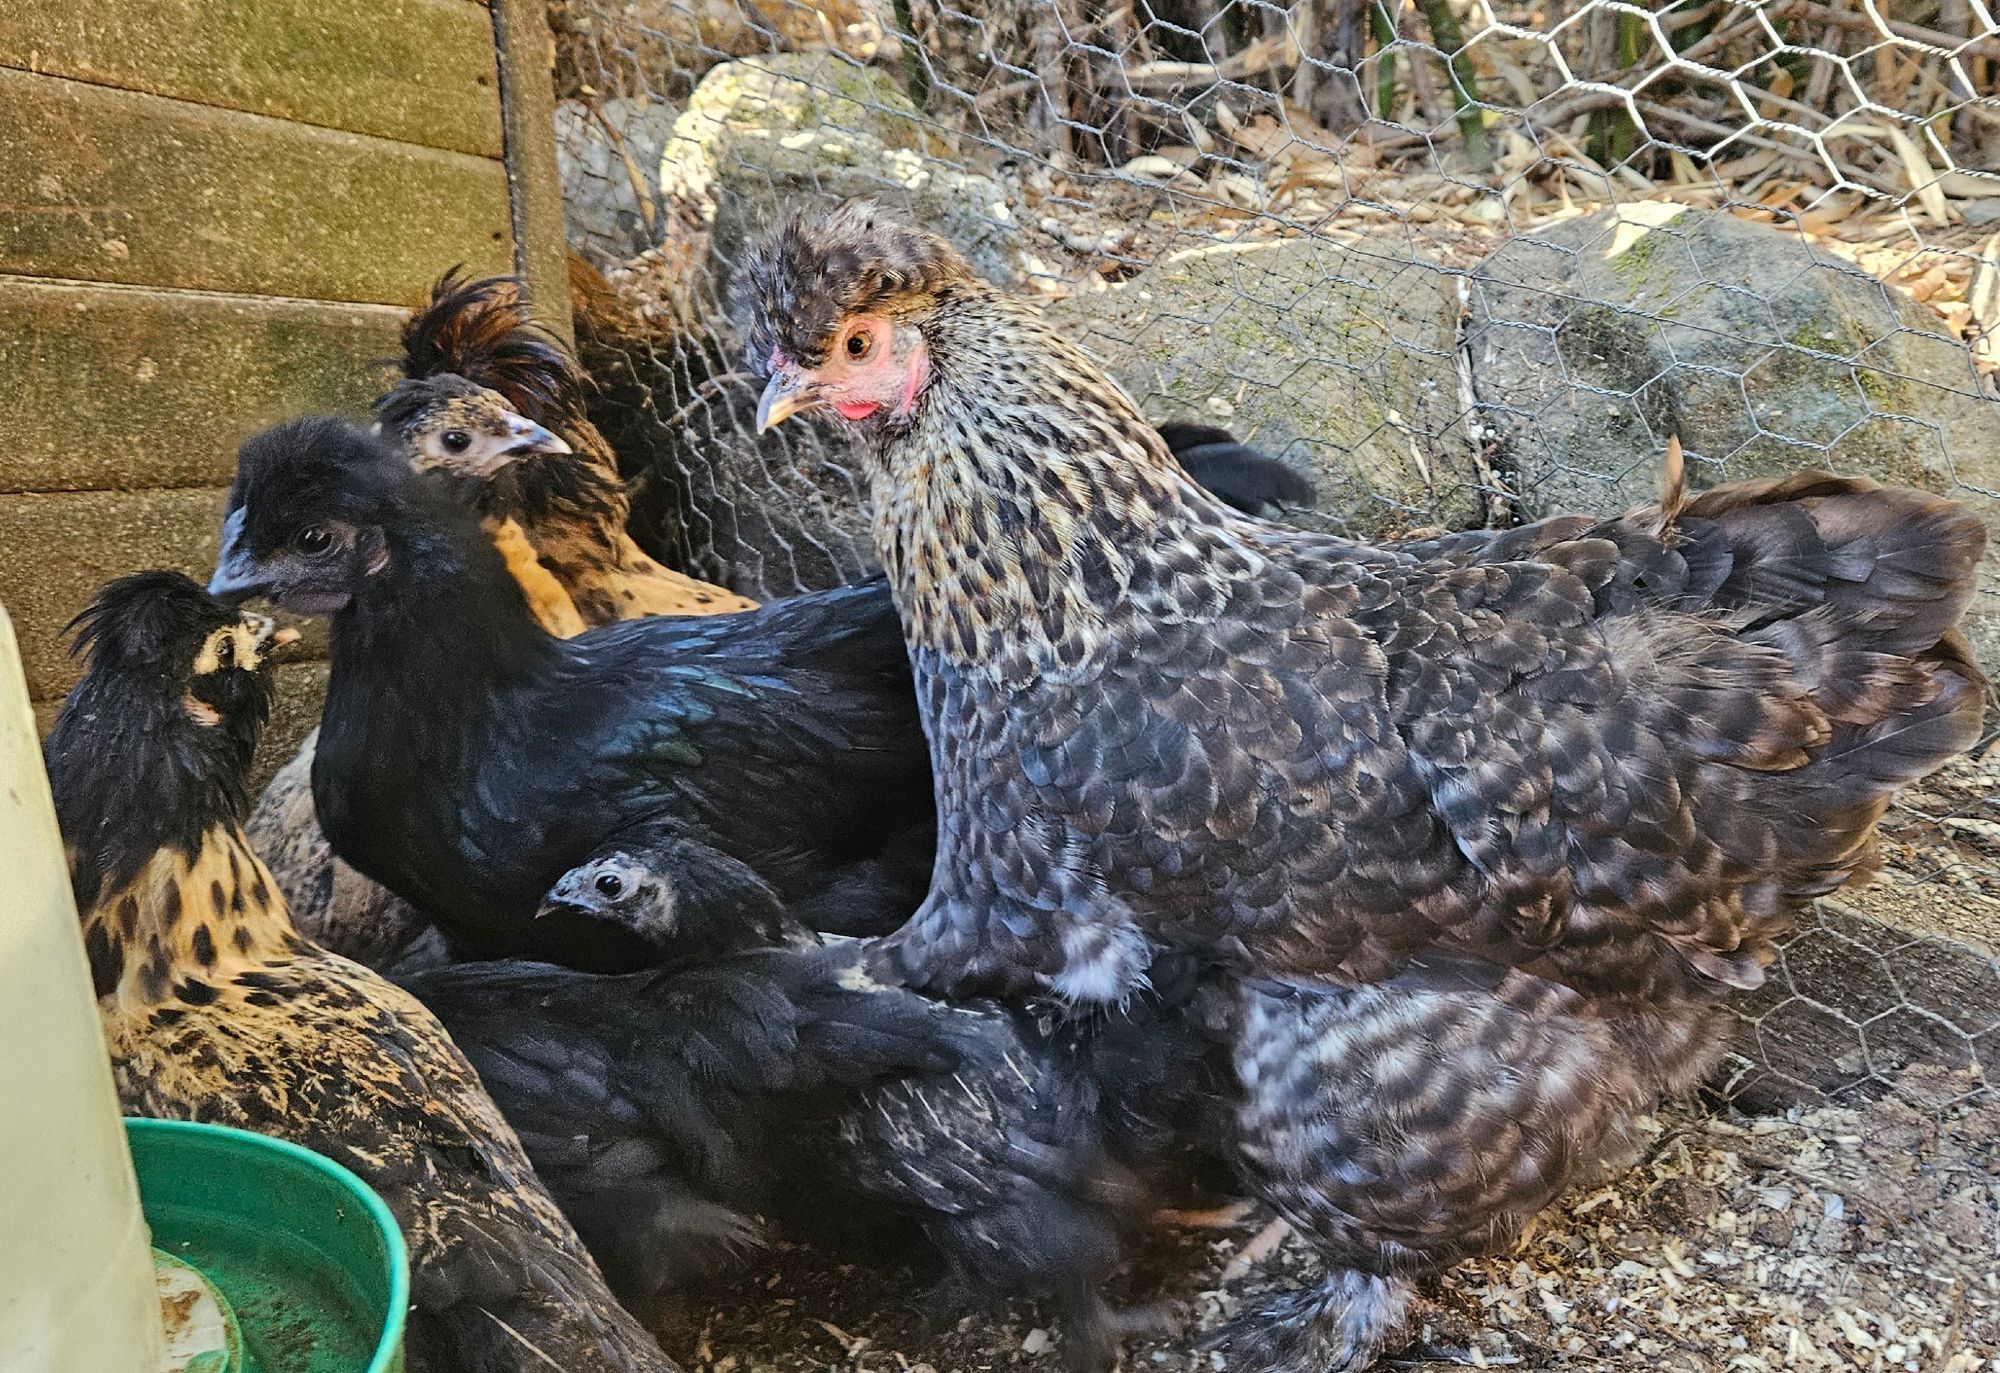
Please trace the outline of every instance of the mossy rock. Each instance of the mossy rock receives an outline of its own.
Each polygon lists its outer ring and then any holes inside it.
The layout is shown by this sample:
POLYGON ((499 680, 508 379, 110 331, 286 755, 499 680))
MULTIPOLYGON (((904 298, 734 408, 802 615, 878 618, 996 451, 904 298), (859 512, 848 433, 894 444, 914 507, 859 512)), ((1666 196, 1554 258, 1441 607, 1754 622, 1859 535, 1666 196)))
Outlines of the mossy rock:
POLYGON ((788 213, 869 195, 938 231, 960 248, 980 274, 1002 285, 1016 285, 1026 273, 1014 221, 1000 185, 956 162, 955 151, 934 124, 923 119, 891 75, 824 51, 757 58, 717 66, 705 76, 677 121, 660 162, 660 194, 711 226, 709 265, 715 291, 722 292, 746 241, 788 213))
MULTIPOLYGON (((1968 354, 1931 309, 1783 231, 1731 216, 1647 204, 1562 222, 1507 243, 1486 259, 1472 279, 1468 340, 1476 397, 1528 513, 1617 510, 1652 499, 1667 439, 1681 439, 1693 486, 1816 467, 1954 495, 1972 505, 2000 536, 2000 484, 2000 405, 1983 397, 1968 354)), ((1990 555, 1969 621, 1983 662, 2000 666, 2000 565, 1990 555)))
POLYGON ((1317 240, 1289 240, 1209 246, 1173 255, 1120 286, 1063 300, 1050 313, 1073 338, 1101 359, 1154 423, 1187 420, 1219 424, 1310 478, 1319 491, 1318 506, 1293 515, 1298 523, 1359 537, 1431 526, 1470 527, 1482 510, 1468 438, 1463 428, 1454 355, 1457 309, 1443 269, 1317 240))

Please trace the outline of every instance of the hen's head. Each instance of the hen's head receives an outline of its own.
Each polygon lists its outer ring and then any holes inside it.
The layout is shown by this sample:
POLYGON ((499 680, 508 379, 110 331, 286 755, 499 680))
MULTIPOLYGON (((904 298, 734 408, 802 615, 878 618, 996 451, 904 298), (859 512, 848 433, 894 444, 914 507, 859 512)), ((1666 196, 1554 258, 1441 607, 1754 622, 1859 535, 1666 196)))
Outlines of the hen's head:
POLYGON ((855 424, 887 425, 908 419, 931 371, 922 323, 940 304, 977 281, 966 261, 943 237, 895 219, 870 202, 854 200, 829 213, 797 216, 750 251, 735 285, 745 318, 750 367, 769 378, 757 413, 760 432, 801 411, 824 407, 855 424))
POLYGON ((361 427, 335 417, 311 417, 284 422, 247 440, 239 451, 238 470, 227 501, 221 554, 208 591, 236 601, 260 594, 299 614, 330 615, 346 606, 364 582, 388 566, 390 550, 387 530, 420 495, 419 482, 402 453, 361 427))
POLYGON ((404 381, 376 400, 374 407, 381 432, 404 449, 415 469, 485 480, 517 460, 538 455, 565 455, 573 452, 569 444, 553 432, 518 413, 499 392, 448 373, 404 381))
POLYGON ((296 630, 276 628, 268 617, 240 612, 211 596, 183 573, 149 570, 110 581, 73 621, 73 652, 88 658, 85 679, 73 700, 93 700, 97 710, 170 723, 170 734, 188 730, 214 737, 213 746, 200 749, 228 765, 245 764, 269 713, 271 653, 297 639, 296 630))

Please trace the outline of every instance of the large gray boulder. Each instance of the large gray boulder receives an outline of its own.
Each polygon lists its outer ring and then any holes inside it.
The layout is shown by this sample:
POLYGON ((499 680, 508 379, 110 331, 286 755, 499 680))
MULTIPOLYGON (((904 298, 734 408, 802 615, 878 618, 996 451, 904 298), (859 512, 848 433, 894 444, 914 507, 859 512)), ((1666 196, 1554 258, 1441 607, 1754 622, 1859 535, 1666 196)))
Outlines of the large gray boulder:
POLYGON ((660 243, 665 212, 656 182, 661 157, 673 133, 678 111, 663 100, 618 98, 598 101, 565 100, 555 110, 555 137, 567 240, 602 265, 622 261, 660 243))
POLYGON ((1322 240, 1290 239, 1206 246, 1174 254, 1120 285, 1067 298, 1049 312, 1071 337, 1099 357, 1154 423, 1185 420, 1222 425, 1311 479, 1320 493, 1317 508, 1289 516, 1304 525, 1365 538, 1436 525, 1462 529, 1480 523, 1482 506, 1454 358, 1458 309, 1446 272, 1433 265, 1383 257, 1322 240))
MULTIPOLYGON (((1533 517, 1563 510, 1614 511, 1652 498, 1666 441, 1676 434, 1686 449, 1692 485, 1815 467, 1951 494, 1970 503, 1999 536, 2000 472, 2000 403, 1983 397, 1968 353, 1930 309, 1790 234, 1728 215, 1649 204, 1612 210, 1542 228, 1497 248, 1472 277, 1468 345, 1481 418, 1498 440, 1498 458, 1533 517)), ((2000 667, 2000 561, 1989 555, 1969 625, 1983 663, 2000 667)))
POLYGON ((854 196, 871 196, 942 233, 964 252, 980 274, 1005 286, 1021 282, 1030 265, 1019 247, 1017 226, 999 183, 964 168, 938 126, 922 119, 892 75, 825 51, 766 56, 717 66, 704 77, 677 120, 660 162, 661 193, 710 227, 712 289, 721 292, 746 241, 785 215, 810 206, 826 206, 854 196))

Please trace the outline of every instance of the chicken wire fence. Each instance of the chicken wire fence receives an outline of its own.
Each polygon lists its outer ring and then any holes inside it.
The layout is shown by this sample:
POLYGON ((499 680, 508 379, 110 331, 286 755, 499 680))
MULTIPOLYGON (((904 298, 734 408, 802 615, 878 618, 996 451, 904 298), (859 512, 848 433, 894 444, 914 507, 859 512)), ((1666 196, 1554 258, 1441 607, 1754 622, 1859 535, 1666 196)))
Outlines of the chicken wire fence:
MULTIPOLYGON (((757 596, 851 581, 872 568, 859 467, 836 431, 794 423, 762 438, 728 311, 728 278, 748 237, 797 205, 869 193, 940 228, 990 279, 1045 300, 1152 417, 1223 425, 1312 480, 1318 500, 1279 517, 1359 536, 1508 523, 1567 509, 1611 511, 1650 498, 1669 437, 1681 440, 1695 484, 1816 466, 1946 491, 2000 518, 2000 26, 1989 0, 1698 0, 1645 6, 1609 0, 1129 0, 1103 5, 1015 0, 552 0, 560 153, 579 353, 600 386, 592 413, 642 481, 636 522, 661 557, 757 596)), ((2000 1071, 2000 753, 1990 740, 1898 802, 1885 822, 1883 880, 1821 904, 1741 1013, 1738 1054, 1720 1090, 1742 1105, 1868 1100, 1923 1072, 1925 1101, 1969 1104, 2000 1071)), ((1970 630, 1988 670, 2000 668, 2000 582, 1990 559, 1970 630)))

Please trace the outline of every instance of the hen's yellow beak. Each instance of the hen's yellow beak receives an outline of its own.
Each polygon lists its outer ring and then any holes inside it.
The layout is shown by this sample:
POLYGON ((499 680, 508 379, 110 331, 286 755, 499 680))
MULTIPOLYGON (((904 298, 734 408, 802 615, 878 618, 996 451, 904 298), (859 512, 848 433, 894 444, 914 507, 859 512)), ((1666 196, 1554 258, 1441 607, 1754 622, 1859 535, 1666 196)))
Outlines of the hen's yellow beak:
POLYGON ((811 376, 801 370, 785 367, 774 372, 763 391, 756 415, 757 433, 762 434, 799 412, 813 408, 820 403, 817 384, 811 376))

